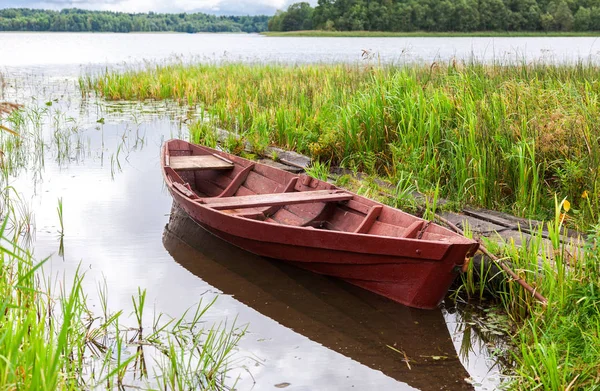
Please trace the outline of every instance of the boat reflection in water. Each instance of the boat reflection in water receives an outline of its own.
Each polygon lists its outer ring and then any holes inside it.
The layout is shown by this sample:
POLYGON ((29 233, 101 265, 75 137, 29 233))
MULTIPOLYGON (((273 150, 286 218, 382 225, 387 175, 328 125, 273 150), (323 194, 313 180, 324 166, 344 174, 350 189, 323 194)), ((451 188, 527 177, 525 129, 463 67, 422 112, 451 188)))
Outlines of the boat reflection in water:
POLYGON ((442 314, 440 310, 419 310, 410 308, 342 281, 303 270, 279 261, 262 258, 230 245, 201 228, 175 205, 163 237, 164 246, 179 264, 211 285, 264 315, 322 345, 374 369, 379 370, 388 376, 422 390, 468 390, 473 388, 464 379, 470 377, 458 358, 442 314))

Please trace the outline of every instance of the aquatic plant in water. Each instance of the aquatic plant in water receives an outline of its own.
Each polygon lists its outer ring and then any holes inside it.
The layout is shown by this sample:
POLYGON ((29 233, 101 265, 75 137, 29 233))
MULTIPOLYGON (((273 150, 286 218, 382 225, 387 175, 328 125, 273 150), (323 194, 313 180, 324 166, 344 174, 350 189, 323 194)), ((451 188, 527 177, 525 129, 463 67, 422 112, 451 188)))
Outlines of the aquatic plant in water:
POLYGON ((28 250, 17 245, 14 240, 6 236, 7 219, 3 220, 0 233, 0 384, 10 389, 45 390, 68 390, 89 389, 101 386, 107 389, 132 387, 137 388, 192 389, 222 390, 234 385, 226 377, 226 370, 232 363, 232 354, 245 329, 232 326, 216 326, 206 329, 202 324, 202 317, 214 302, 206 304, 200 303, 178 318, 166 318, 163 314, 156 316, 151 327, 143 328, 143 319, 145 291, 140 291, 137 298, 133 298, 137 327, 130 328, 123 325, 127 318, 122 311, 111 313, 107 305, 107 294, 105 290, 99 295, 104 316, 94 313, 88 306, 88 298, 82 287, 83 274, 78 271, 71 281, 62 281, 57 293, 53 284, 43 278, 42 266, 48 259, 36 262, 28 250), (148 353, 153 359, 152 363, 146 363, 148 353))
MULTIPOLYGON (((32 390, 129 389, 192 389, 225 390, 234 387, 236 380, 229 377, 229 369, 236 365, 234 354, 238 342, 246 329, 235 324, 205 325, 204 316, 214 302, 200 302, 175 318, 160 314, 147 317, 145 293, 142 289, 133 299, 133 311, 130 315, 121 310, 113 311, 108 305, 108 292, 105 286, 99 288, 98 299, 102 313, 92 310, 87 292, 83 290, 84 273, 78 269, 74 276, 54 282, 45 272, 44 266, 49 258, 37 262, 26 239, 34 230, 35 220, 30 205, 10 183, 20 172, 31 169, 35 178, 42 172, 45 148, 51 148, 59 165, 68 163, 84 148, 79 136, 80 124, 61 110, 57 102, 50 100, 48 105, 19 108, 0 118, 0 125, 15 132, 0 131, 0 148, 3 152, 0 195, 0 388, 32 390), (42 126, 51 127, 51 132, 44 137, 42 126)), ((127 152, 145 144, 144 135, 138 132, 135 137, 122 138, 117 150, 115 164, 117 168, 127 152)), ((65 232, 65 209, 69 207, 60 197, 57 202, 55 218, 59 226, 59 256, 63 251, 63 236, 65 232)))

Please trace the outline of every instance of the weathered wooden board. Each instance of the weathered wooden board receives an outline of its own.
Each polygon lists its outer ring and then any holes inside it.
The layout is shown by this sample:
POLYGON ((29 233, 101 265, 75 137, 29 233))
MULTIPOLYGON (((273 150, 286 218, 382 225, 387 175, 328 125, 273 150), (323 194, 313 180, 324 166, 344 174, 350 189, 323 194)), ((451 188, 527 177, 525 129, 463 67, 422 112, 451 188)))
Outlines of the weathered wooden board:
POLYGON ((265 206, 288 205, 304 203, 331 202, 349 200, 353 198, 352 194, 344 192, 325 190, 317 190, 317 191, 282 193, 266 194, 206 199, 201 201, 211 208, 219 210, 260 207, 265 206))
MULTIPOLYGON (((519 218, 499 212, 491 211, 481 212, 481 210, 468 210, 468 215, 457 214, 450 212, 445 212, 440 215, 461 228, 468 224, 474 238, 479 240, 483 237, 487 237, 501 248, 505 246, 512 246, 513 244, 518 247, 527 245, 534 238, 529 232, 533 231, 523 228, 518 224, 506 226, 505 222, 520 220, 519 218)), ((584 244, 582 240, 565 236, 561 236, 561 240, 564 244, 567 258, 576 258, 584 244)), ((538 256, 540 268, 544 259, 548 259, 552 264, 554 252, 552 242, 542 233, 543 236, 539 250, 538 256)), ((485 258, 486 263, 490 260, 485 258)))
POLYGON ((231 163, 212 155, 203 155, 199 156, 171 156, 169 159, 169 165, 172 169, 184 171, 187 170, 221 170, 232 169, 235 165, 231 163))
POLYGON ((284 164, 274 161, 270 159, 263 158, 258 160, 259 163, 267 165, 283 170, 294 173, 300 173, 304 171, 302 168, 297 167, 284 164))
POLYGON ((292 151, 289 151, 274 147, 269 147, 265 149, 265 155, 270 156, 277 155, 277 160, 286 165, 291 166, 297 167, 303 169, 307 168, 311 163, 311 159, 308 157, 292 151))
POLYGON ((439 214, 463 230, 467 222, 469 228, 473 233, 476 238, 494 236, 498 233, 511 229, 503 225, 495 224, 494 223, 471 216, 450 212, 443 212, 439 214))
MULTIPOLYGON (((463 213, 468 216, 471 216, 477 219, 490 222, 499 225, 504 226, 505 228, 530 234, 536 235, 539 228, 542 227, 542 236, 547 239, 549 239, 549 234, 545 226, 544 222, 528 219, 519 218, 505 213, 486 209, 476 209, 464 208, 463 213)), ((572 239, 581 236, 578 232, 571 230, 566 230, 567 235, 560 235, 561 242, 566 243, 570 243, 572 239)))

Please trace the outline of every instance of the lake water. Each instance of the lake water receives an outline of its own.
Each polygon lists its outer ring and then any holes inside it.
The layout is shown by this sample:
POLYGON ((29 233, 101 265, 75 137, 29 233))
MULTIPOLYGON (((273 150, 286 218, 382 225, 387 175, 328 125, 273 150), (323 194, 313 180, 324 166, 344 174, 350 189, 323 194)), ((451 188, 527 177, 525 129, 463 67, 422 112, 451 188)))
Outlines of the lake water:
POLYGON ((428 311, 412 310, 336 280, 322 277, 244 253, 209 235, 177 213, 171 213, 172 202, 163 185, 158 162, 160 144, 169 137, 187 138, 187 123, 194 114, 169 102, 107 102, 90 97, 82 99, 75 80, 83 72, 110 67, 132 67, 179 58, 185 61, 318 62, 361 62, 364 49, 386 62, 446 61, 457 58, 516 60, 557 61, 597 60, 596 38, 272 38, 255 35, 165 34, 71 34, 1 33, 0 38, 0 69, 6 86, 0 99, 24 104, 27 119, 22 131, 38 134, 43 141, 43 151, 30 144, 23 168, 16 171, 9 181, 20 195, 18 213, 30 217, 31 229, 22 239, 31 243, 38 259, 53 254, 44 272, 53 277, 71 276, 78 267, 86 271, 85 288, 94 306, 98 282, 107 284, 110 307, 131 310, 131 298, 139 287, 146 289, 152 310, 178 316, 201 299, 219 298, 204 319, 209 323, 248 324, 248 332, 242 340, 231 376, 240 375, 239 390, 268 390, 289 382, 288 390, 409 389, 435 390, 494 389, 500 380, 490 353, 460 314, 450 310, 428 311), (61 252, 56 208, 58 199, 62 199, 64 212, 64 238, 61 252))
POLYGON ((255 34, 150 34, 36 33, 0 33, 0 65, 14 67, 33 67, 44 71, 77 72, 78 67, 93 64, 138 64, 144 60, 159 61, 176 56, 187 60, 214 61, 228 60, 235 61, 303 63, 310 62, 353 62, 362 60, 365 50, 378 61, 389 63, 407 63, 474 59, 487 62, 575 62, 580 60, 597 62, 600 58, 600 43, 596 37, 500 37, 496 38, 476 37, 447 38, 443 37, 371 38, 318 38, 296 37, 267 37, 255 34))

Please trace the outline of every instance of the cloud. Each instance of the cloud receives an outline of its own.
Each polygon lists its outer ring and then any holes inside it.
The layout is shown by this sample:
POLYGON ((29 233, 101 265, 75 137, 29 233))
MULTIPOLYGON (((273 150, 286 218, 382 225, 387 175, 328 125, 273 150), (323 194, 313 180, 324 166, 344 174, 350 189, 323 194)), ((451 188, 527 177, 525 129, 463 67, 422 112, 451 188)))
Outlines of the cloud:
MULTIPOLYGON (((277 9, 285 9, 290 4, 301 0, 170 0, 51 0, 0 0, 0 8, 33 8, 58 10, 66 8, 79 8, 91 10, 107 10, 133 13, 150 11, 171 13, 184 12, 201 12, 222 15, 256 15, 260 14, 273 15, 277 9)), ((308 0, 315 6, 317 0, 308 0)))

